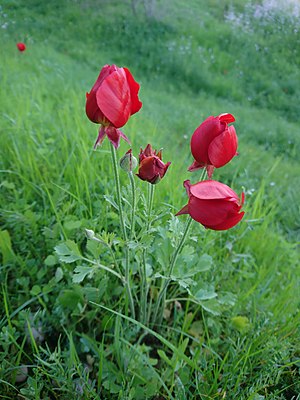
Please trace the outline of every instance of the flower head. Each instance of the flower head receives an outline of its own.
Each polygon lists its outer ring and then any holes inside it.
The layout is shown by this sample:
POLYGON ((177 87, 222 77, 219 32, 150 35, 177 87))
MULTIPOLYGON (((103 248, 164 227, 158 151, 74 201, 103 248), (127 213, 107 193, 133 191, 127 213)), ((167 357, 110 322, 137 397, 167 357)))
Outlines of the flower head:
POLYGON ((16 44, 17 47, 20 52, 22 52, 26 50, 26 45, 24 43, 20 42, 16 44))
POLYGON ((164 176, 168 168, 171 163, 169 162, 165 164, 162 161, 162 149, 158 152, 152 149, 151 145, 149 143, 144 150, 142 149, 140 150, 139 159, 139 168, 137 176, 142 180, 147 181, 152 184, 158 183, 164 176))
POLYGON ((213 230, 226 230, 231 228, 237 224, 244 216, 244 212, 240 212, 241 209, 244 202, 244 193, 242 193, 241 200, 238 196, 231 188, 224 184, 213 180, 207 180, 191 185, 189 180, 183 182, 189 197, 188 204, 181 209, 176 215, 189 214, 192 218, 206 227, 213 230))
POLYGON ((90 92, 86 94, 86 113, 89 119, 93 122, 101 125, 98 137, 94 147, 102 143, 103 139, 107 135, 112 144, 117 148, 121 137, 128 141, 125 135, 118 129, 125 125, 130 117, 132 115, 139 111, 142 105, 138 97, 138 93, 140 86, 134 79, 128 68, 120 68, 115 65, 105 65, 102 69, 97 79, 90 92))
POLYGON ((202 168, 206 167, 208 172, 209 177, 211 177, 214 168, 218 168, 223 166, 229 162, 237 153, 237 149, 238 141, 235 129, 232 125, 228 127, 228 123, 236 121, 232 114, 225 113, 216 117, 210 116, 196 129, 191 138, 191 151, 195 160, 189 168, 189 171, 193 171, 202 168))

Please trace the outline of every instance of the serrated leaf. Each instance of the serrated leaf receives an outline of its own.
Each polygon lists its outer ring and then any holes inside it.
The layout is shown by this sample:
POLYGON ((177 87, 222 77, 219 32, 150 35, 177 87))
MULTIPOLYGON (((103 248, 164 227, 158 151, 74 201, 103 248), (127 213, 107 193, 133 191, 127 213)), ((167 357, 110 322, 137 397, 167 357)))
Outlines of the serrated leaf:
POLYGON ((183 278, 192 277, 200 272, 208 271, 212 266, 212 257, 204 253, 200 258, 194 253, 193 247, 189 246, 185 246, 182 253, 178 259, 177 263, 174 269, 174 275, 179 279, 183 278))
POLYGON ((86 266, 77 266, 74 271, 75 274, 73 275, 72 279, 74 283, 79 283, 81 282, 87 277, 91 278, 95 271, 93 268, 86 266))
POLYGON ((196 298, 195 299, 199 301, 212 299, 218 296, 217 295, 217 294, 212 287, 206 287, 208 288, 203 288, 198 290, 192 295, 196 298))
POLYGON ((197 272, 202 272, 207 271, 212 267, 213 261, 212 257, 211 256, 207 254, 203 254, 198 261, 197 266, 197 272))
POLYGON ((222 310, 221 306, 216 299, 209 299, 211 300, 203 301, 199 302, 199 303, 202 307, 205 310, 216 316, 220 315, 222 310))
POLYGON ((81 259, 82 257, 77 245, 74 241, 68 240, 67 241, 60 244, 55 247, 55 251, 58 256, 60 261, 63 262, 68 263, 72 263, 76 261, 81 259))
MULTIPOLYGON (((87 246, 86 246, 88 251, 95 259, 99 259, 101 252, 102 252, 101 247, 97 241, 93 240, 88 240, 87 242, 87 246)), ((103 246, 102 247, 103 249, 103 246)))

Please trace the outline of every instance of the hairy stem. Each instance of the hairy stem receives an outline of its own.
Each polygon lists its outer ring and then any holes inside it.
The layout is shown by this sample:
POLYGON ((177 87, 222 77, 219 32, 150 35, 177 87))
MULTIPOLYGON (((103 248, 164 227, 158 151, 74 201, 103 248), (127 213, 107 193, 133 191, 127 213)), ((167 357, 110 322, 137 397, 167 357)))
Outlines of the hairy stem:
POLYGON ((129 303, 132 318, 136 319, 135 318, 135 311, 133 298, 131 290, 130 282, 129 259, 129 250, 127 240, 127 234, 124 220, 122 204, 121 198, 121 194, 119 174, 117 160, 116 150, 112 143, 110 144, 111 148, 111 152, 113 168, 114 172, 118 206, 121 229, 125 246, 125 284, 127 296, 127 300, 129 303))

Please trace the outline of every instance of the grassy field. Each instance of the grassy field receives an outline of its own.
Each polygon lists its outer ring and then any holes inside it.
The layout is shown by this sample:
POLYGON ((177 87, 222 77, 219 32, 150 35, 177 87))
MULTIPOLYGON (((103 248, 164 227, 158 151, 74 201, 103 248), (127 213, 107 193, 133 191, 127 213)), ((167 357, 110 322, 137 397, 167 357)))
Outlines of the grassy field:
MULTIPOLYGON (((300 94, 300 19, 289 9, 268 8, 264 2, 200 0, 144 2, 154 8, 145 10, 141 1, 133 13, 131 1, 5 0, 0 9, 1 56, 0 61, 0 273, 1 288, 0 341, 0 399, 129 399, 290 399, 300 399, 299 297, 300 164, 299 112, 300 94), (118 216, 114 206, 114 186, 108 141, 93 152, 97 129, 85 116, 85 93, 90 90, 103 65, 112 63, 129 68, 141 86, 142 110, 130 119, 124 130, 131 141, 135 155, 150 142, 154 148, 163 148, 164 161, 172 161, 168 174, 156 187, 152 219, 153 230, 142 245, 149 249, 147 266, 156 273, 163 273, 165 262, 184 226, 185 217, 172 217, 187 201, 182 182, 186 179, 197 180, 197 175, 186 171, 192 161, 189 144, 192 133, 206 117, 227 112, 235 115, 240 155, 214 174, 214 178, 228 184, 238 193, 246 192, 245 217, 237 227, 225 232, 208 231, 194 222, 191 235, 178 261, 178 279, 169 287, 166 315, 161 328, 155 331, 127 317, 124 289, 117 279, 100 270, 82 276, 74 269, 82 266, 82 260, 68 258, 76 252, 110 265, 110 248, 86 239, 85 229, 91 229, 109 244, 108 232, 116 234, 115 258, 122 259, 118 216), (186 294, 184 276, 200 261, 205 266, 194 275, 196 287, 204 293, 197 304, 186 294), (20 54, 15 46, 18 41, 26 42, 27 50, 20 54)), ((131 267, 134 294, 138 295, 137 263, 141 252, 137 249, 131 267)), ((143 217, 145 210, 146 182, 135 180, 143 217)), ((130 196, 126 174, 120 172, 126 214, 131 209, 126 201, 130 196)), ((120 158, 129 148, 124 141, 117 152, 120 158)), ((142 216, 137 225, 143 233, 142 216)))

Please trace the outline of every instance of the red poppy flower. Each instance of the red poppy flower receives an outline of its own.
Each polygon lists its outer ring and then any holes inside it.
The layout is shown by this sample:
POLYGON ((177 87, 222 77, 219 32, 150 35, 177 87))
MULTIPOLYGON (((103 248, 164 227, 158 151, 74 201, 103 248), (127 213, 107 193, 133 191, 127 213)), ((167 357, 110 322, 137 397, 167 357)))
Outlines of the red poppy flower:
POLYGON ((26 45, 24 43, 20 42, 21 43, 17 43, 16 45, 19 51, 22 52, 26 50, 26 45))
POLYGON ((224 184, 217 181, 211 180, 202 181, 195 184, 191 185, 189 180, 183 182, 189 197, 188 204, 181 209, 176 215, 189 214, 192 218, 206 227, 213 230, 226 230, 231 228, 237 224, 244 216, 244 212, 240 212, 241 209, 244 202, 244 194, 243 192, 240 200, 238 196, 231 188, 224 184))
POLYGON ((97 79, 90 92, 86 94, 86 113, 89 119, 95 123, 101 124, 98 137, 94 147, 102 143, 103 139, 107 135, 112 144, 118 149, 120 137, 122 137, 128 142, 128 138, 118 129, 126 124, 131 115, 139 111, 142 105, 138 97, 138 93, 140 86, 134 79, 128 68, 120 68, 115 65, 105 65, 102 69, 97 79))
POLYGON ((168 168, 171 163, 169 162, 165 164, 162 161, 162 149, 157 153, 155 150, 154 151, 149 143, 144 150, 140 149, 139 160, 139 168, 137 176, 142 180, 147 181, 152 184, 157 184, 164 176, 168 168))
POLYGON ((193 171, 202 168, 206 167, 209 177, 211 177, 214 168, 220 168, 229 162, 237 153, 237 149, 238 141, 235 129, 232 125, 228 127, 228 123, 236 121, 233 115, 226 113, 216 117, 210 116, 196 129, 191 139, 191 151, 195 160, 189 168, 189 171, 193 171))

